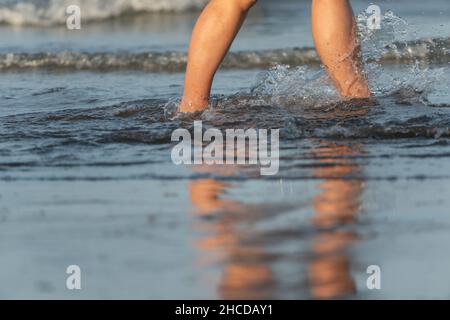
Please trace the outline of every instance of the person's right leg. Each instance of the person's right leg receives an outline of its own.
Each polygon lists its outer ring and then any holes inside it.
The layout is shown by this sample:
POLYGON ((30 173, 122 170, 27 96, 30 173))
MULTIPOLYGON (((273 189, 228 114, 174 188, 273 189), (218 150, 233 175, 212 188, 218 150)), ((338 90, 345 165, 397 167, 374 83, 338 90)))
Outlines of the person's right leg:
POLYGON ((184 112, 194 112, 203 110, 208 106, 211 87, 214 75, 229 49, 243 22, 249 9, 256 3, 256 0, 211 0, 205 8, 199 18, 195 26, 191 39, 188 56, 188 63, 185 78, 183 98, 179 107, 179 111, 184 112))

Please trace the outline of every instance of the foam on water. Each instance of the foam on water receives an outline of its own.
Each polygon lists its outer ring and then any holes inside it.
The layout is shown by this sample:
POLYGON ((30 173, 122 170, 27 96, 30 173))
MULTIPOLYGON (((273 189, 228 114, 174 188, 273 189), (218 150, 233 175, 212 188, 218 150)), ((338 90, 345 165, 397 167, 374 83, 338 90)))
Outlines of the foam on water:
MULTIPOLYGON (((62 52, 52 52, 31 53, 11 52, 4 54, 0 54, 0 70, 10 71, 25 70, 71 71, 84 70, 106 72, 113 72, 119 70, 136 70, 148 72, 183 72, 186 66, 187 58, 186 53, 174 51, 170 52, 92 52, 64 51, 62 52)), ((417 61, 430 64, 448 64, 450 60, 449 50, 450 44, 450 39, 422 39, 408 42, 392 42, 381 47, 372 49, 365 60, 372 64, 387 65, 405 64, 417 61), (375 51, 377 56, 372 56, 375 51)), ((265 69, 278 65, 301 66, 318 66, 320 62, 314 48, 292 48, 234 52, 229 52, 222 65, 222 69, 265 69)))
POLYGON ((40 25, 45 26, 65 23, 67 17, 65 11, 68 5, 79 5, 82 9, 83 21, 102 20, 128 14, 148 12, 173 11, 182 11, 195 8, 199 8, 205 4, 207 0, 174 0, 170 1, 162 0, 7 0, 0 4, 0 14, 0 23, 15 25, 40 25))

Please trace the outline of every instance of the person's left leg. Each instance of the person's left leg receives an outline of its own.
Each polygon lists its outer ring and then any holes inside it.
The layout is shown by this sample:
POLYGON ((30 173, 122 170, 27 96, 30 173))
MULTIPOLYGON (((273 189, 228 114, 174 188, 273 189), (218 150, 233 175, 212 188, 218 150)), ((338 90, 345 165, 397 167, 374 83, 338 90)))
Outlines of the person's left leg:
POLYGON ((368 87, 367 81, 363 72, 362 61, 360 55, 360 48, 357 37, 357 28, 352 9, 348 0, 312 0, 312 31, 316 49, 331 78, 336 86, 342 97, 347 99, 360 98, 368 98, 371 94, 368 87))

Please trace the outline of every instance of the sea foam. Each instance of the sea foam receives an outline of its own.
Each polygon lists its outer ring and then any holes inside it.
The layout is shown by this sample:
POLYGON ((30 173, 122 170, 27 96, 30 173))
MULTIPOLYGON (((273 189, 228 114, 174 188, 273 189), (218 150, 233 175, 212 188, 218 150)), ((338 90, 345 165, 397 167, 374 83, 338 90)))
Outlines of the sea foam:
POLYGON ((90 21, 103 20, 127 14, 136 14, 146 12, 177 11, 182 11, 201 8, 208 1, 204 0, 173 0, 169 1, 165 0, 13 0, 0 1, 0 23, 4 24, 19 25, 33 25, 44 26, 55 25, 65 23, 66 19, 66 8, 70 5, 78 5, 81 9, 83 21, 90 21))

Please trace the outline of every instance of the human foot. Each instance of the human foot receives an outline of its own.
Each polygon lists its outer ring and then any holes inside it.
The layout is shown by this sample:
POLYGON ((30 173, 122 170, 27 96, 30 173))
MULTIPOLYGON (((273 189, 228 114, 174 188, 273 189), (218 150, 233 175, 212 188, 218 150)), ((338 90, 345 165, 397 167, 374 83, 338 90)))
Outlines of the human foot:
POLYGON ((194 113, 199 112, 204 110, 208 107, 209 103, 210 102, 206 99, 192 100, 188 100, 184 98, 183 98, 178 108, 178 111, 182 113, 194 113))
POLYGON ((362 78, 357 78, 344 90, 340 91, 342 98, 346 100, 359 99, 367 99, 371 97, 372 95, 367 84, 367 83, 366 79, 362 78))

